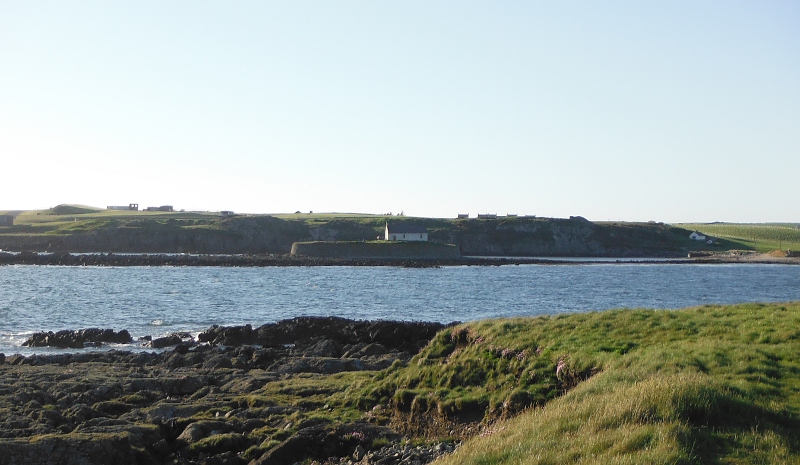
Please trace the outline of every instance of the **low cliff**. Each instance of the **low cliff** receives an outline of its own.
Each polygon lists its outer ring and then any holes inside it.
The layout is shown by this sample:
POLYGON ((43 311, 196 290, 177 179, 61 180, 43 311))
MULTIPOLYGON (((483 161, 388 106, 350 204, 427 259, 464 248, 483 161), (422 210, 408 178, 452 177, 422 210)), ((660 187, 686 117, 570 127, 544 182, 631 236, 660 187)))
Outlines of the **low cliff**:
POLYGON ((0 249, 18 251, 149 253, 255 254, 289 254, 294 242, 335 241, 363 242, 372 241, 381 235, 386 221, 426 226, 432 243, 454 244, 462 256, 681 256, 704 245, 688 239, 689 231, 655 223, 593 223, 579 217, 564 219, 513 217, 484 220, 449 220, 422 218, 372 217, 330 218, 319 216, 281 218, 264 215, 247 215, 225 218, 182 219, 178 214, 148 217, 75 219, 64 222, 21 224, 0 229, 0 249))

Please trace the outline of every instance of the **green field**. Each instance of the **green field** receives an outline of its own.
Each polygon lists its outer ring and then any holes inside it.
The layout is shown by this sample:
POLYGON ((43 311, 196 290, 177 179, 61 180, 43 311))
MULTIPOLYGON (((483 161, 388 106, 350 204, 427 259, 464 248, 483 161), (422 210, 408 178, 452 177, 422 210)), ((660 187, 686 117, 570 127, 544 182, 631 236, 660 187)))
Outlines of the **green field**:
POLYGON ((122 211, 108 210, 78 205, 60 205, 46 210, 31 210, 19 212, 15 218, 13 227, 3 235, 19 235, 24 236, 47 235, 64 235, 85 233, 100 229, 128 224, 132 221, 140 220, 145 222, 140 224, 155 227, 170 220, 180 220, 183 227, 200 227, 213 228, 223 216, 217 212, 168 212, 122 211))
POLYGON ((368 411, 374 405, 392 406, 395 426, 429 437, 446 437, 460 430, 449 420, 483 418, 481 430, 472 429, 471 438, 442 464, 751 464, 800 464, 800 313, 800 303, 766 305, 710 306, 681 310, 623 310, 580 314, 479 321, 444 330, 408 365, 396 365, 371 380, 358 381, 339 402, 351 402, 368 411))
POLYGON ((745 250, 755 250, 761 252, 767 252, 775 250, 783 250, 800 251, 800 224, 747 224, 725 223, 682 223, 675 226, 691 230, 695 230, 711 236, 725 239, 745 250))

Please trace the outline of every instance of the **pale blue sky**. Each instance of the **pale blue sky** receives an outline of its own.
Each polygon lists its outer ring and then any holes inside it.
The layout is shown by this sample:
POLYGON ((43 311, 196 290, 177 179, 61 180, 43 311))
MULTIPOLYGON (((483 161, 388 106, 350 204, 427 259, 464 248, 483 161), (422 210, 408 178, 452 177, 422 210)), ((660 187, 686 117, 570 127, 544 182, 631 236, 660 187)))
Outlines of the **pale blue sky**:
POLYGON ((199 2, 195 1, 77 2, 0 2, 0 209, 46 208, 60 203, 170 205, 178 208, 246 212, 399 212, 419 216, 453 217, 458 213, 512 213, 559 217, 582 215, 592 220, 665 221, 800 221, 800 2, 640 2, 199 2))

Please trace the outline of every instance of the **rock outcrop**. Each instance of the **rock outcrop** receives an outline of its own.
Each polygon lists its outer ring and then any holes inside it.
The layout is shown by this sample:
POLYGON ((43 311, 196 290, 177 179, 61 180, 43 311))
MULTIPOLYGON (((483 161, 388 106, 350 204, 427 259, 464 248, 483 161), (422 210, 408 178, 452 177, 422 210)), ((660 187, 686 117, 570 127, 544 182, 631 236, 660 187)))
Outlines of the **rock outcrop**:
POLYGON ((123 330, 116 332, 111 329, 88 328, 79 330, 64 330, 56 332, 38 332, 34 334, 23 343, 23 346, 32 347, 44 347, 48 346, 62 348, 83 348, 107 343, 128 344, 132 342, 132 338, 127 330, 123 330))
MULTIPOLYGON (((344 400, 331 401, 329 396, 348 387, 347 376, 407 362, 443 325, 435 323, 348 320, 340 318, 302 317, 261 326, 212 327, 196 342, 179 333, 162 342, 178 344, 161 352, 85 351, 48 355, 0 357, 0 465, 64 463, 72 465, 117 464, 281 464, 315 460, 319 462, 421 464, 430 462, 439 452, 399 446, 401 436, 389 427, 387 414, 370 412, 363 420, 342 422, 331 411, 345 412, 352 408, 344 400)), ((93 329, 44 334, 31 339, 73 347, 95 341, 124 337, 128 332, 93 329)), ((452 446, 441 446, 438 451, 452 450, 452 446)))

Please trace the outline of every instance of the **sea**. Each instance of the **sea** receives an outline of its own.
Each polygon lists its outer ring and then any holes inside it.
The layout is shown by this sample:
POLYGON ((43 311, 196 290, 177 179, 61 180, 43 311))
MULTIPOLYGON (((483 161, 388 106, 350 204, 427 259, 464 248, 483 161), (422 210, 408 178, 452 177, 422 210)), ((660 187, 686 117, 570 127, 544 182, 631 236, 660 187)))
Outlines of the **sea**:
MULTIPOLYGON (((160 337, 177 331, 197 334, 213 325, 260 325, 298 316, 336 316, 344 318, 450 322, 491 318, 584 312, 623 308, 673 309, 708 304, 800 301, 800 266, 765 264, 707 264, 616 262, 564 263, 552 265, 459 266, 432 268, 373 267, 274 267, 252 268, 203 267, 116 267, 0 266, 0 354, 60 353, 63 349, 22 347, 22 343, 34 332, 97 327, 129 331, 135 339, 145 336, 160 337)), ((131 350, 148 350, 140 343, 119 347, 131 350)))

